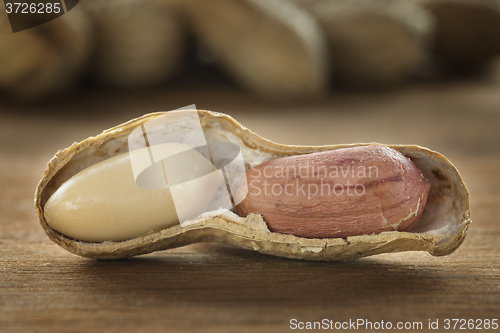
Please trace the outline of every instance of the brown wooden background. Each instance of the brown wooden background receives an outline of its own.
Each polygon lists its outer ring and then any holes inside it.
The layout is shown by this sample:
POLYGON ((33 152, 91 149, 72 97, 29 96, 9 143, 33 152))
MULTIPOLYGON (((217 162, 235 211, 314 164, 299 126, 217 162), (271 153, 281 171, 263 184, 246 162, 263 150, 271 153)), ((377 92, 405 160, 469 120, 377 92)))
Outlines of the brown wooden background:
POLYGON ((71 331, 162 332, 200 331, 211 332, 273 332, 290 331, 290 318, 301 321, 365 319, 373 321, 422 321, 426 327, 429 320, 452 318, 500 318, 500 74, 480 80, 458 80, 446 82, 420 82, 389 92, 337 92, 317 103, 283 105, 256 100, 225 84, 205 85, 178 85, 163 91, 132 93, 90 91, 40 106, 0 104, 0 331, 33 332, 71 331), (56 151, 114 125, 148 112, 178 108, 194 102, 200 108, 228 113, 262 136, 286 144, 322 144, 370 142, 419 144, 439 151, 447 156, 461 172, 470 191, 473 223, 466 241, 458 251, 446 257, 434 257, 421 252, 381 255, 350 262, 304 262, 271 257, 243 250, 211 244, 201 244, 119 261, 95 261, 74 256, 49 241, 38 224, 33 207, 33 193, 46 163, 56 151))

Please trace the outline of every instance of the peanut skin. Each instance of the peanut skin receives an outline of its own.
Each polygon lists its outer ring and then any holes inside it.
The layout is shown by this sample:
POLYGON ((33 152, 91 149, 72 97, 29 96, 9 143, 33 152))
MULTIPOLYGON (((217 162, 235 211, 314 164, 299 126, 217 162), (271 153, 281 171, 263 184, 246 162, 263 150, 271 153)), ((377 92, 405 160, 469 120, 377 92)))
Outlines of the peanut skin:
POLYGON ((410 159, 393 149, 379 145, 364 146, 274 159, 257 166, 247 171, 248 195, 238 207, 238 212, 244 216, 250 213, 257 213, 262 215, 271 231, 308 238, 331 238, 380 233, 386 231, 407 231, 414 225, 422 213, 429 193, 430 183, 410 159))

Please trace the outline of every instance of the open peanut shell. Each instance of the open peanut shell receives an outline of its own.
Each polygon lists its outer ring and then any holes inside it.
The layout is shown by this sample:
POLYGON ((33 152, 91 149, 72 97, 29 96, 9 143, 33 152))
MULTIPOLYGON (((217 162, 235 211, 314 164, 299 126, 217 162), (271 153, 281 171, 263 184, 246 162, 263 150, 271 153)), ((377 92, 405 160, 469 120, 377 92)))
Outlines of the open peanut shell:
MULTIPOLYGON (((388 145, 411 159, 432 184, 424 212, 411 232, 392 231, 374 235, 365 235, 342 238, 311 239, 271 232, 260 215, 254 214, 244 217, 227 210, 221 213, 208 212, 201 215, 186 226, 177 225, 123 241, 87 242, 70 238, 56 231, 49 226, 44 216, 44 207, 48 199, 63 183, 81 170, 115 155, 128 152, 128 136, 137 127, 166 113, 152 113, 114 127, 58 152, 49 163, 35 192, 35 206, 42 226, 51 240, 72 253, 85 257, 107 259, 123 258, 186 245, 199 242, 220 242, 267 254, 288 258, 310 260, 337 260, 354 259, 384 253, 408 251, 426 251, 435 256, 451 254, 463 242, 470 223, 469 194, 457 170, 443 155, 422 147, 411 145, 388 145)), ((365 145, 365 143, 322 146, 293 146, 278 144, 265 139, 247 129, 227 115, 206 111, 197 111, 207 142, 230 142, 239 145, 247 169, 274 158, 365 145)), ((169 128, 180 133, 190 129, 174 121, 169 128)))

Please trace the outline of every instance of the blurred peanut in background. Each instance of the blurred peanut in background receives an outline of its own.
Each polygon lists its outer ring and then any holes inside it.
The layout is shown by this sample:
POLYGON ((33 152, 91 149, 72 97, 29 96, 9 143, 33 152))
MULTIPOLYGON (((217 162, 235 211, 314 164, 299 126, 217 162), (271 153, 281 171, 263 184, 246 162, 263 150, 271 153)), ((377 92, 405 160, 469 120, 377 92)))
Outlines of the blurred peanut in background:
POLYGON ((339 87, 377 89, 401 85, 421 75, 441 75, 445 73, 484 71, 500 53, 500 0, 210 0, 84 0, 70 12, 43 25, 13 34, 2 3, 0 12, 0 98, 18 101, 34 101, 81 89, 83 81, 99 88, 106 87, 129 90, 155 87, 168 88, 190 63, 186 60, 207 58, 238 85, 253 95, 272 100, 313 100, 339 87))

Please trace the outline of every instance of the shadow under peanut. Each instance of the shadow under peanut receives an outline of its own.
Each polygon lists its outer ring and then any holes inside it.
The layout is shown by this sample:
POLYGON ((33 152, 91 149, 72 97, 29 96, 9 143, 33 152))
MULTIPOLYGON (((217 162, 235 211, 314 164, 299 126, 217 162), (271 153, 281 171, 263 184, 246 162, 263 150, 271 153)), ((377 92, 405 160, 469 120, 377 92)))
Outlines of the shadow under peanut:
POLYGON ((189 247, 152 255, 114 261, 87 260, 79 266, 80 286, 88 293, 103 295, 107 299, 120 298, 123 306, 126 302, 135 303, 139 298, 151 306, 168 307, 178 304, 191 304, 202 307, 229 307, 237 312, 251 309, 280 309, 285 313, 309 313, 308 320, 320 315, 328 315, 328 309, 336 309, 329 315, 347 319, 355 314, 358 308, 371 309, 363 315, 375 314, 383 312, 392 317, 405 311, 405 304, 431 301, 420 297, 423 291, 435 290, 438 295, 451 288, 444 277, 442 271, 418 269, 409 264, 380 260, 376 257, 344 262, 314 262, 284 259, 236 248, 211 244, 197 244, 189 247))

